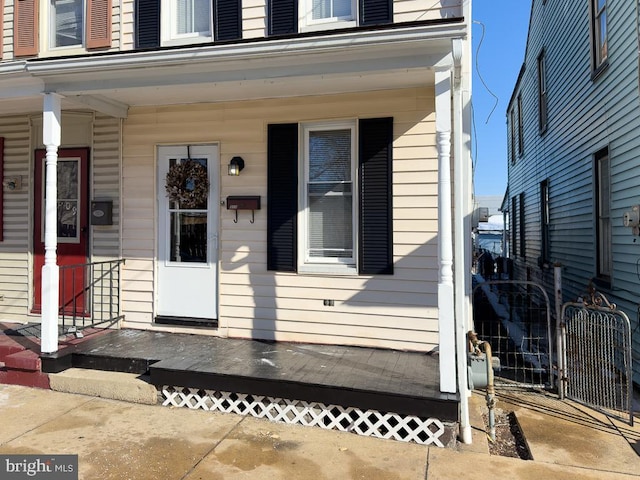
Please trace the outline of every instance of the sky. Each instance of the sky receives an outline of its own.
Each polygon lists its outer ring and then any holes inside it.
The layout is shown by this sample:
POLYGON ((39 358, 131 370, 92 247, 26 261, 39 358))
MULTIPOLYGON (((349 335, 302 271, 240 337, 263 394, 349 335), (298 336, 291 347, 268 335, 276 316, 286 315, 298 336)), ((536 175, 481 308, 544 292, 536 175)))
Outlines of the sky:
POLYGON ((529 18, 531 7, 531 0, 473 0, 472 7, 473 26, 472 97, 474 120, 473 142, 474 184, 475 195, 504 195, 507 184, 507 145, 506 110, 524 59, 529 18), (484 39, 482 25, 475 22, 481 22, 484 26, 484 39))

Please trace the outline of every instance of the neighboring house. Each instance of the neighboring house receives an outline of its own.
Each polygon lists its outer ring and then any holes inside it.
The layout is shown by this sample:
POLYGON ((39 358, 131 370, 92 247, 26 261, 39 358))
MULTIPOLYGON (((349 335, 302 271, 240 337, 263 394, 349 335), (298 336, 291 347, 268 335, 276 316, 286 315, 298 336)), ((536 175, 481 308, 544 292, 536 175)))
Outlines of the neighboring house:
POLYGON ((638 24, 640 18, 638 2, 613 0, 553 1, 534 0, 532 7, 525 59, 507 111, 508 135, 508 198, 505 203, 510 217, 509 251, 514 263, 516 278, 533 280, 542 283, 549 292, 553 292, 553 266, 556 262, 562 266, 564 302, 585 293, 590 282, 630 317, 633 336, 634 381, 640 384, 640 338, 638 334, 640 244, 637 231, 624 225, 623 216, 640 202, 640 120, 638 24))
POLYGON ((43 351, 55 351, 57 341, 51 331, 60 310, 91 315, 92 307, 55 266, 125 260, 118 289, 109 288, 112 298, 118 296, 119 326, 173 332, 439 352, 441 392, 458 392, 455 331, 467 332, 471 258, 469 214, 471 210, 469 136, 471 0, 358 0, 216 0, 212 1, 134 0, 5 0, 1 3, 0 124, 3 182, 0 257, 0 320, 43 323, 43 351), (46 181, 44 173, 57 171, 59 182, 46 181), (167 175, 177 197, 167 197, 167 175))

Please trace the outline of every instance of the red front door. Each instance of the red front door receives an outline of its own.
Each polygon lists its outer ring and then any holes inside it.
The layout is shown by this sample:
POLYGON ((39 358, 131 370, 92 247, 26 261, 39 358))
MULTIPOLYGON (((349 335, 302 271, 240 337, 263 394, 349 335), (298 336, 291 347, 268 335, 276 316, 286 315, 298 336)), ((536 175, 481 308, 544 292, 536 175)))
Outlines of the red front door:
MULTIPOLYGON (((88 198, 88 149, 60 149, 58 153, 57 172, 57 263, 60 267, 85 264, 87 260, 88 220, 87 202, 88 198)), ((41 273, 44 261, 45 154, 45 150, 36 150, 35 154, 34 243, 34 295, 33 308, 34 312, 41 312, 41 273)), ((64 314, 87 314, 85 292, 86 282, 84 268, 60 269, 60 309, 64 308, 64 314)))

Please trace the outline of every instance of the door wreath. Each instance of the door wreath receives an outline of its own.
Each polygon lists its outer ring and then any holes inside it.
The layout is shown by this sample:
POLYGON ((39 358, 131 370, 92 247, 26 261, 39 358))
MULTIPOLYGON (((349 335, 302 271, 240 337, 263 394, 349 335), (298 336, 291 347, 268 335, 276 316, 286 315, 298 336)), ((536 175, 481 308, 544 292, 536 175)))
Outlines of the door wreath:
POLYGON ((171 166, 166 176, 166 183, 165 187, 167 195, 171 201, 178 202, 181 208, 196 208, 201 205, 206 203, 208 197, 209 187, 208 173, 206 167, 195 161, 188 160, 171 166))

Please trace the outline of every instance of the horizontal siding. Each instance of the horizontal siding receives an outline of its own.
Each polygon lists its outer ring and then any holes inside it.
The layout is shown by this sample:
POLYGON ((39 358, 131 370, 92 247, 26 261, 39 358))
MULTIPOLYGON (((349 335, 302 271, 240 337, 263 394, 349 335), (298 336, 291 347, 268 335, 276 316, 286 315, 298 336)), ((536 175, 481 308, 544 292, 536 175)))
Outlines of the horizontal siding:
POLYGON ((5 297, 0 303, 0 319, 7 321, 25 322, 29 304, 29 256, 27 247, 30 243, 30 228, 29 219, 31 192, 29 177, 30 173, 30 129, 28 117, 0 117, 0 136, 4 137, 4 176, 22 176, 22 189, 14 191, 4 191, 4 220, 3 229, 4 239, 0 244, 0 294, 5 297))
MULTIPOLYGON (((607 19, 609 66, 596 80, 591 79, 589 2, 534 2, 525 60, 526 70, 519 86, 524 105, 525 152, 513 165, 509 163, 509 192, 512 197, 525 192, 527 246, 526 259, 519 258, 521 276, 528 274, 543 283, 552 294, 552 275, 549 270, 541 271, 536 264, 540 252, 540 212, 539 183, 548 177, 550 184, 551 260, 562 265, 564 300, 569 300, 584 292, 591 278, 596 275, 596 224, 593 155, 604 147, 608 147, 611 164, 611 201, 613 269, 612 289, 602 290, 608 298, 626 311, 632 321, 632 330, 637 330, 640 283, 640 244, 622 224, 622 216, 632 205, 640 203, 640 110, 636 16, 634 2, 607 2, 607 19), (538 131, 537 114, 537 57, 544 47, 546 57, 548 100, 548 131, 541 136, 538 131)), ((634 335, 635 382, 640 384, 640 336, 634 335)))
POLYGON ((435 149, 434 99, 431 88, 330 96, 185 106, 132 108, 124 123, 123 172, 123 256, 127 259, 123 297, 127 326, 151 329, 154 305, 154 259, 156 248, 155 219, 155 145, 216 142, 220 145, 220 199, 230 195, 261 195, 263 209, 255 213, 255 223, 251 224, 245 212, 240 212, 240 222, 233 223, 234 214, 222 207, 220 211, 220 237, 219 314, 220 332, 233 336, 282 339, 431 350, 437 346, 437 157, 435 149), (331 276, 283 274, 266 271, 266 126, 272 123, 383 116, 394 116, 394 250, 395 272, 394 276, 331 276), (226 163, 235 155, 243 156, 246 166, 239 178, 226 176, 226 163), (334 307, 324 307, 324 299, 334 300, 334 307))
POLYGON ((120 120, 109 117, 99 115, 94 119, 93 130, 93 146, 91 154, 92 200, 109 200, 113 202, 113 225, 105 226, 91 226, 92 261, 111 260, 120 256, 119 234, 120 216, 120 120))

